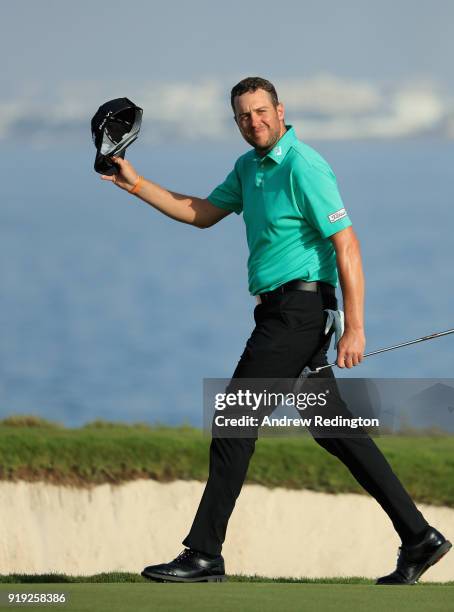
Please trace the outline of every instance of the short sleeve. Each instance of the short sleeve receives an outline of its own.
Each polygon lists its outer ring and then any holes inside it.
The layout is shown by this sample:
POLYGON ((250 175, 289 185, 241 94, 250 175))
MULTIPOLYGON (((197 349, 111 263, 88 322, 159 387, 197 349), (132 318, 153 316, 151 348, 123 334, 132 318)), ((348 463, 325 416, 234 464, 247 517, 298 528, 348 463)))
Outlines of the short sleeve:
POLYGON ((229 173, 224 182, 215 188, 210 194, 207 199, 214 205, 220 208, 234 212, 237 214, 241 214, 243 207, 242 192, 240 176, 239 177, 238 161, 233 170, 229 173))
POLYGON ((300 169, 295 174, 298 202, 301 211, 309 223, 319 231, 322 237, 326 238, 352 225, 345 208, 339 192, 336 177, 327 163, 326 165, 308 166, 300 169))

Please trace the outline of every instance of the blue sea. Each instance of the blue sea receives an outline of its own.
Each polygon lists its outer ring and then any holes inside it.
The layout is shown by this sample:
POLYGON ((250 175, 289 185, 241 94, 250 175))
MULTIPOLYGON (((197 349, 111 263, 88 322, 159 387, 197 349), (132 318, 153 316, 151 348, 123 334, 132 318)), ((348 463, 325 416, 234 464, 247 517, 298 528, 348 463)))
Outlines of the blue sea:
MULTIPOLYGON (((115 421, 200 425, 202 421, 202 380, 207 377, 230 377, 252 330, 254 301, 247 291, 247 252, 243 219, 234 214, 206 231, 175 222, 102 180, 93 171, 94 150, 89 142, 86 148, 5 149, 1 152, 0 261, 0 417, 16 414, 34 414, 75 427, 98 418, 115 421)), ((453 240, 454 142, 437 140, 310 143, 326 157, 336 173, 343 199, 361 241, 367 284, 366 315, 367 351, 454 327, 453 240)), ((227 145, 201 143, 147 147, 138 142, 127 153, 140 173, 175 191, 206 196, 225 176, 244 147, 238 142, 227 145)), ((371 358, 349 371, 336 370, 340 377, 419 378, 453 378, 454 335, 371 358)))

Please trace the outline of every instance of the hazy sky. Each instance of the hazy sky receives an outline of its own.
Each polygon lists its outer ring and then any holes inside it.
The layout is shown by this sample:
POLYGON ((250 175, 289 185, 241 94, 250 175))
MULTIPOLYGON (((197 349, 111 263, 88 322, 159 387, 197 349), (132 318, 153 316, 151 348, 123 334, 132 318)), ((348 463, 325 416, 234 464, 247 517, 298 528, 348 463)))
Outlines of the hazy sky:
POLYGON ((270 78, 307 77, 320 72, 328 72, 342 77, 388 80, 418 77, 434 78, 452 86, 454 82, 452 67, 454 2, 442 0, 324 1, 238 1, 220 2, 203 0, 179 1, 111 0, 107 2, 51 0, 3 2, 2 18, 0 26, 0 47, 3 59, 0 84, 4 87, 19 88, 26 82, 53 82, 64 79, 195 79, 205 76, 226 77, 234 80, 253 73, 265 74, 270 78))
POLYGON ((233 134, 229 97, 230 87, 247 75, 262 75, 274 82, 288 112, 286 116, 302 137, 311 140, 337 139, 396 138, 420 135, 454 137, 454 78, 450 63, 454 54, 452 27, 454 20, 454 2, 417 0, 377 1, 274 2, 211 2, 200 0, 188 2, 143 0, 99 2, 57 0, 3 2, 0 42, 3 62, 0 78, 0 140, 30 142, 40 147, 85 140, 88 120, 103 101, 125 95, 144 108, 144 121, 151 129, 142 131, 141 138, 154 143, 198 138, 224 140, 233 134))

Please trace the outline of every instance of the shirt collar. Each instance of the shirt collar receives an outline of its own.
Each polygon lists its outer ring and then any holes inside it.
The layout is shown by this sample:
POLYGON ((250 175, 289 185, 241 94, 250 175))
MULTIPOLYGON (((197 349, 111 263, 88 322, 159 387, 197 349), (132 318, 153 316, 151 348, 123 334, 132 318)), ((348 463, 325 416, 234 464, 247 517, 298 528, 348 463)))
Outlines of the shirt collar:
POLYGON ((287 130, 277 142, 273 148, 265 155, 263 159, 267 157, 271 159, 278 164, 282 162, 291 146, 297 139, 297 137, 294 128, 290 125, 286 125, 287 130))

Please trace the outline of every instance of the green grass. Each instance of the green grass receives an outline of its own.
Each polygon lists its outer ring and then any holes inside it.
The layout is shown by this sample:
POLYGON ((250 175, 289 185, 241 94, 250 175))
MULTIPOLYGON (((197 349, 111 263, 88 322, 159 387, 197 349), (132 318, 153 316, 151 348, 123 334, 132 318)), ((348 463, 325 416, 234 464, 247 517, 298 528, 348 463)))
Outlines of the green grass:
MULTIPOLYGON (((150 426, 145 424, 127 425, 117 423, 95 422, 80 428, 71 429, 33 417, 11 417, 0 422, 0 479, 9 480, 45 481, 80 486, 108 483, 119 483, 139 478, 149 478, 164 482, 180 479, 205 481, 207 476, 209 440, 201 431, 191 427, 178 427, 150 426)), ((283 487, 337 493, 344 492, 365 493, 341 462, 321 448, 309 437, 267 438, 259 440, 249 469, 247 482, 260 484, 268 487, 283 487)), ((383 437, 374 439, 416 501, 454 507, 454 436, 431 436, 383 437)))
MULTIPOLYGON (((142 577, 139 573, 117 572, 107 572, 88 576, 84 575, 78 576, 54 573, 44 574, 16 574, 0 575, 0 584, 4 584, 8 583, 15 584, 39 584, 44 583, 49 584, 72 583, 142 583, 153 584, 150 581, 142 577)), ((363 584, 372 585, 376 582, 372 579, 359 576, 347 577, 313 578, 305 577, 299 578, 283 577, 273 578, 255 575, 228 575, 228 582, 265 583, 287 583, 310 584, 363 584)), ((442 583, 430 582, 430 585, 450 586, 454 587, 454 580, 442 583)), ((421 584, 416 586, 425 586, 421 584)))
POLYGON ((453 586, 427 584, 399 587, 382 587, 360 583, 326 583, 238 582, 232 581, 225 583, 199 584, 158 584, 154 583, 130 584, 126 583, 96 584, 64 584, 16 585, 0 584, 0 594, 4 603, 7 592, 64 592, 68 597, 68 603, 63 605, 40 605, 39 610, 68 610, 80 612, 142 611, 159 610, 167 612, 217 611, 256 612, 295 611, 299 610, 347 612, 365 610, 372 612, 411 610, 417 612, 438 611, 453 611, 453 586))

